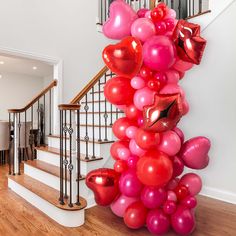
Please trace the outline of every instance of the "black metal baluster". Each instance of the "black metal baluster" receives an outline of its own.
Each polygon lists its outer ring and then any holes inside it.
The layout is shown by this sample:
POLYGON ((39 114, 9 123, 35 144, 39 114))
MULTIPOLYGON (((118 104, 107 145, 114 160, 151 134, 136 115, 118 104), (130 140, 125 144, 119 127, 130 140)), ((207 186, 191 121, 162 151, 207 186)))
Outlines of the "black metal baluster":
POLYGON ((98 84, 98 92, 99 100, 98 98, 99 108, 99 137, 98 141, 102 142, 100 141, 102 141, 101 136, 101 79, 99 79, 98 84))
POLYGON ((15 125, 16 119, 15 120, 16 113, 13 113, 13 175, 15 175, 15 143, 16 129, 15 125))
POLYGON ((85 96, 85 105, 84 107, 86 119, 85 130, 85 135, 84 139, 86 143, 86 147, 85 158, 87 160, 89 159, 88 154, 88 150, 89 146, 88 148, 89 143, 88 128, 88 110, 89 110, 87 98, 87 93, 85 96))
POLYGON ((49 135, 53 134, 52 133, 52 92, 50 88, 49 95, 49 135))
POLYGON ((181 9, 182 11, 181 7, 182 8, 181 4, 181 0, 179 0, 179 8, 178 6, 179 14, 179 19, 181 19, 181 9))
POLYGON ((20 172, 21 156, 21 115, 19 112, 18 117, 18 123, 19 121, 18 126, 18 173, 20 176, 20 172))
POLYGON ((81 175, 80 166, 81 157, 80 150, 80 110, 77 110, 77 200, 76 205, 81 205, 80 200, 80 188, 79 184, 81 175))
POLYGON ((65 171, 64 176, 65 176, 64 180, 65 184, 65 193, 64 197, 67 198, 68 198, 67 189, 67 168, 68 164, 67 155, 67 110, 65 110, 64 113, 64 119, 65 117, 64 124, 64 148, 65 146, 64 151, 64 167, 65 171))
POLYGON ((171 0, 171 7, 173 10, 174 6, 174 0, 171 0))
POLYGON ((37 112, 37 127, 38 125, 37 129, 38 127, 37 138, 37 146, 39 146, 41 142, 41 138, 40 123, 40 104, 38 99, 38 102, 37 107, 38 105, 37 112))
POLYGON ((27 144, 27 111, 25 111, 24 115, 25 113, 25 128, 24 133, 25 141, 25 145, 23 146, 25 146, 23 150, 25 151, 23 151, 24 155, 23 153, 24 157, 24 161, 25 159, 27 162, 28 158, 27 151, 27 146, 26 148, 27 144))
POLYGON ((32 157, 31 155, 31 160, 33 160, 35 156, 34 153, 34 147, 33 149, 34 145, 34 131, 33 122, 34 116, 33 112, 34 112, 33 106, 32 104, 31 111, 31 123, 30 138, 30 145, 31 151, 32 157))
POLYGON ((105 12, 105 22, 106 22, 108 14, 107 9, 107 0, 105 0, 105 4, 104 8, 105 12))
POLYGON ((45 121, 46 117, 46 113, 45 115, 46 108, 45 107, 46 101, 46 97, 44 94, 43 99, 43 145, 47 144, 46 143, 46 119, 45 121))
POLYGON ((72 172, 73 168, 72 161, 72 136, 73 132, 72 125, 72 113, 70 109, 69 114, 69 163, 68 167, 69 173, 70 189, 69 200, 69 207, 73 207, 72 200, 72 172))
POLYGON ((92 88, 92 125, 93 141, 92 145, 93 147, 93 153, 92 158, 95 158, 95 121, 94 106, 94 85, 92 88))
MULTIPOLYGON (((105 97, 105 102, 104 106, 105 104, 104 114, 105 128, 105 136, 104 141, 108 141, 107 134, 107 121, 108 117, 107 110, 107 101, 105 97)), ((109 75, 105 74, 104 78, 104 82, 106 85, 107 77, 109 75)), ((109 114, 112 116, 112 113, 109 114)))
POLYGON ((195 15, 195 1, 193 0, 192 5, 193 5, 193 9, 192 13, 194 13, 191 15, 195 15))
POLYGON ((199 0, 199 14, 202 13, 202 0, 199 0))
POLYGON ((11 125, 12 127, 11 122, 11 113, 9 113, 9 152, 8 156, 9 170, 9 174, 10 176, 12 172, 11 171, 11 145, 12 147, 11 143, 12 145, 11 134, 11 125))

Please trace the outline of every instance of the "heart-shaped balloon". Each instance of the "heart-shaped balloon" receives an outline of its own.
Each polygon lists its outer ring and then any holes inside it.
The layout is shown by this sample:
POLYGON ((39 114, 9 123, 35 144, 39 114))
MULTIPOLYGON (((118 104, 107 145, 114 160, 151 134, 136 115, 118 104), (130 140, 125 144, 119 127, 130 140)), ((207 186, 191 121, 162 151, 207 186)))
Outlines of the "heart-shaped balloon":
POLYGON ((127 36, 131 35, 131 26, 134 21, 138 18, 138 16, 131 6, 123 1, 119 0, 115 0, 110 6, 110 17, 107 21, 103 26, 103 32, 106 37, 113 39, 121 39, 127 36))
POLYGON ((137 39, 131 36, 124 39, 119 43, 114 45, 109 45, 104 49, 103 54, 103 59, 106 64, 110 69, 112 71, 116 74, 120 76, 131 78, 135 76, 139 71, 142 65, 142 47, 141 42, 137 39))
POLYGON ((86 185, 93 191, 95 196, 95 200, 98 205, 105 206, 110 205, 117 196, 118 196, 119 192, 119 181, 120 175, 114 170, 112 169, 103 168, 95 170, 94 170, 89 173, 86 178, 86 185))
POLYGON ((186 166, 193 169, 201 169, 205 168, 208 164, 209 162, 209 158, 208 153, 210 149, 211 145, 210 141, 209 139, 205 137, 200 136, 191 139, 185 142, 182 147, 179 157, 181 157, 183 160, 186 166))

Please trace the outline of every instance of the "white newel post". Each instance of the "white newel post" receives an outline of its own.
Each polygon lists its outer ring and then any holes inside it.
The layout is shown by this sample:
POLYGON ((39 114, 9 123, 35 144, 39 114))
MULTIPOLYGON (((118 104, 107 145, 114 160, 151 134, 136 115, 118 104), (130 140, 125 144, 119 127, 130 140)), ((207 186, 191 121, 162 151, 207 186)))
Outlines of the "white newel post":
POLYGON ((13 142, 14 148, 14 168, 13 173, 18 174, 19 170, 19 160, 18 149, 19 135, 18 118, 18 117, 17 113, 14 113, 14 119, 13 117, 14 123, 14 138, 13 142))

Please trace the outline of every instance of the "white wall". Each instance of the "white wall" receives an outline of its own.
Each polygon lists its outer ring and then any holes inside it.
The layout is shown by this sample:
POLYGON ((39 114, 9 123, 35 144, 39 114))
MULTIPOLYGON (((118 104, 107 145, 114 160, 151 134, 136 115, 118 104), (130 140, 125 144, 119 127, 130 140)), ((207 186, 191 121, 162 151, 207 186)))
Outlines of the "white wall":
POLYGON ((7 110, 11 108, 21 108, 43 89, 43 79, 39 77, 36 77, 24 75, 8 73, 2 73, 2 77, 0 80, 0 120, 8 120, 8 114, 7 110))
POLYGON ((236 186, 235 182, 236 178, 236 69, 236 28, 234 24, 236 19, 236 2, 235 2, 220 15, 206 28, 202 34, 208 41, 207 47, 201 65, 196 67, 188 72, 182 83, 184 88, 187 93, 187 98, 190 104, 190 112, 181 122, 181 126, 186 134, 187 138, 199 135, 204 135, 210 138, 212 142, 212 148, 210 154, 210 164, 205 170, 198 172, 202 175, 205 187, 203 193, 215 197, 230 201, 236 203, 236 186))
POLYGON ((0 26, 1 32, 0 47, 6 47, 57 58, 63 59, 64 65, 64 79, 63 83, 64 87, 64 102, 68 102, 72 98, 79 92, 80 88, 86 84, 102 65, 101 52, 103 48, 108 42, 101 33, 97 33, 95 24, 98 9, 97 7, 98 1, 94 0, 90 1, 86 0, 21 0, 8 0, 6 1, 1 1, 0 14, 0 26))

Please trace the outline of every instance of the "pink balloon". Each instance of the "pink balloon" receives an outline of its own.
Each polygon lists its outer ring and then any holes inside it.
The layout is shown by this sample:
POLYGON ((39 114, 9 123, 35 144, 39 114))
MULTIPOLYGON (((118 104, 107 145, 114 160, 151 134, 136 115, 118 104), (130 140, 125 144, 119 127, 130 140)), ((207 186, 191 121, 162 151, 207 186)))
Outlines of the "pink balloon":
POLYGON ((174 191, 169 190, 168 192, 167 190, 167 199, 168 201, 172 201, 177 202, 177 197, 174 191))
POLYGON ((167 31, 173 31, 175 27, 175 20, 172 18, 167 18, 163 21, 165 22, 167 31))
POLYGON ((160 91, 160 94, 175 94, 180 92, 180 86, 176 84, 169 84, 165 85, 160 91))
POLYGON ((197 205, 197 201, 195 197, 193 196, 190 196, 186 197, 182 202, 181 200, 181 205, 183 205, 188 208, 191 209, 195 208, 197 205))
POLYGON ((151 19, 151 10, 150 10, 145 13, 145 18, 151 19))
POLYGON ((120 217, 123 217, 126 209, 128 208, 128 206, 135 202, 139 200, 139 198, 128 197, 122 194, 116 199, 115 199, 111 205, 111 209, 114 214, 120 217))
POLYGON ((183 109, 183 115, 186 115, 189 111, 189 105, 187 101, 188 100, 184 100, 182 103, 183 109))
POLYGON ((139 127, 143 126, 144 121, 143 117, 139 117, 137 122, 139 127))
POLYGON ((139 90, 137 89, 141 89, 144 88, 146 83, 145 83, 144 79, 140 78, 142 77, 137 76, 131 79, 131 85, 133 88, 139 90))
POLYGON ((199 136, 200 137, 196 137, 189 140, 184 143, 180 153, 179 157, 182 158, 186 166, 193 169, 201 169, 205 168, 208 164, 209 162, 209 158, 208 153, 210 149, 211 145, 210 141, 209 139, 205 137, 199 136))
POLYGON ((174 156, 173 159, 173 177, 176 177, 182 174, 184 170, 184 164, 181 158, 177 157, 178 156, 174 156))
POLYGON ((147 227, 150 232, 155 235, 160 235, 164 234, 168 232, 170 228, 170 221, 168 216, 160 209, 156 209, 150 211, 147 216, 147 222, 146 220, 147 227))
POLYGON ((166 26, 165 22, 163 21, 159 21, 155 23, 156 31, 157 35, 164 35, 165 34, 167 29, 166 26))
POLYGON ((171 18, 175 19, 176 17, 176 11, 172 9, 168 9, 166 14, 165 19, 170 18, 171 18))
POLYGON ((158 150, 159 150, 167 154, 167 155, 172 156, 176 155, 180 150, 181 146, 181 141, 179 137, 175 132, 170 130, 170 131, 163 132, 161 136, 161 140, 159 145, 158 146, 158 150))
POLYGON ((139 159, 139 157, 135 156, 130 156, 127 161, 127 164, 130 169, 135 169, 137 165, 137 163, 139 159))
POLYGON ((196 195, 201 191, 202 187, 202 181, 201 179, 197 174, 193 173, 189 173, 182 176, 182 178, 180 180, 179 184, 182 185, 186 186, 188 189, 191 195, 191 196, 195 196, 196 195))
POLYGON ((131 35, 131 26, 134 21, 138 18, 138 16, 131 6, 123 1, 114 1, 110 6, 110 17, 107 21, 103 26, 103 32, 105 36, 111 39, 122 39, 127 36, 131 35))
POLYGON ((118 158, 122 160, 127 160, 129 158, 130 154, 130 152, 128 148, 119 148, 117 152, 118 152, 118 158))
POLYGON ((189 62, 186 62, 182 60, 178 59, 173 66, 173 68, 177 70, 177 71, 184 72, 191 69, 193 66, 193 64, 189 62))
POLYGON ((131 126, 127 128, 126 131, 126 135, 128 138, 133 139, 134 138, 136 133, 138 129, 136 126, 131 126))
POLYGON ((119 186, 121 193, 128 197, 138 197, 140 194, 142 189, 142 185, 140 181, 138 179, 135 171, 129 170, 121 175, 119 183, 119 186))
POLYGON ((170 84, 177 84, 179 81, 180 76, 179 75, 178 71, 174 70, 170 70, 172 69, 168 70, 165 72, 165 73, 167 77, 167 83, 170 84))
POLYGON ((158 71, 164 71, 168 69, 175 63, 176 59, 176 48, 171 39, 165 36, 160 35, 158 36, 154 36, 150 38, 144 43, 143 48, 143 56, 144 64, 150 68, 150 69, 158 71))
POLYGON ((183 131, 177 127, 176 126, 173 130, 179 137, 181 141, 181 145, 183 143, 185 139, 183 131))
POLYGON ((175 213, 171 215, 171 225, 175 232, 181 235, 189 235, 194 231, 195 227, 195 218, 191 211, 187 208, 183 206, 180 205, 177 209, 175 213))
POLYGON ((139 157, 144 155, 146 151, 140 148, 136 143, 134 139, 132 139, 129 144, 129 146, 130 150, 133 155, 139 156, 139 157))
POLYGON ((146 87, 145 87, 141 89, 136 91, 134 95, 134 104, 138 109, 142 111, 144 107, 144 106, 152 104, 154 100, 154 96, 156 92, 146 87))
POLYGON ((144 187, 141 193, 141 199, 145 207, 149 208, 150 209, 154 209, 161 206, 166 200, 167 198, 167 193, 164 188, 159 188, 151 187, 145 186, 147 187, 144 187))
POLYGON ((174 201, 166 201, 164 205, 163 204, 163 209, 164 213, 168 214, 169 215, 173 214, 175 211, 177 207, 176 202, 174 201))
POLYGON ((155 72, 154 78, 158 80, 162 86, 166 84, 167 82, 167 77, 165 73, 163 72, 157 72, 156 74, 155 72))
POLYGON ((149 11, 147 8, 142 8, 138 10, 137 13, 138 17, 140 18, 144 18, 146 13, 149 11))
POLYGON ((141 41, 144 42, 148 39, 156 34, 156 30, 155 26, 151 20, 147 18, 138 18, 138 19, 134 21, 131 27, 131 32, 132 36, 137 38, 141 41))

